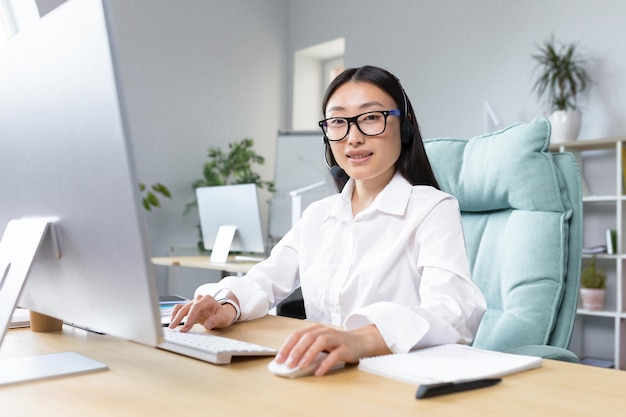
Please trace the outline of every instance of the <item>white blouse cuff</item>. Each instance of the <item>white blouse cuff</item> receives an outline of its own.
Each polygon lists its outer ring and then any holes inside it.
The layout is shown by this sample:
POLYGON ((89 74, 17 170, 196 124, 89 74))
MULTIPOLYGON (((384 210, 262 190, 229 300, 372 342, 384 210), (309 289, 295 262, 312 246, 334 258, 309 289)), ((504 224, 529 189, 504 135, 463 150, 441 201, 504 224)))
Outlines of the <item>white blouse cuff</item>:
POLYGON ((427 320, 412 313, 402 306, 388 302, 379 302, 362 308, 348 316, 345 321, 344 326, 346 330, 350 330, 366 326, 372 324, 376 325, 384 340, 388 348, 394 353, 403 353, 411 351, 428 332, 430 325, 427 320))

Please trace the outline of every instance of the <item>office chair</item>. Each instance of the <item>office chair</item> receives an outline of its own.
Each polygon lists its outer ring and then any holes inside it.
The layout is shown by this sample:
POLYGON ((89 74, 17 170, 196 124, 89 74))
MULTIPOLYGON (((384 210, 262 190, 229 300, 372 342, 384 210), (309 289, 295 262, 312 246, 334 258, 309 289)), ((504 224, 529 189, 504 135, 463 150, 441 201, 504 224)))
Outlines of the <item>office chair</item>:
POLYGON ((570 153, 552 153, 548 150, 551 130, 549 122, 543 117, 530 122, 517 124, 493 133, 469 139, 440 138, 425 140, 424 144, 440 187, 457 198, 460 206, 472 278, 484 293, 487 301, 487 310, 477 332, 473 345, 479 348, 530 355, 578 363, 578 357, 567 349, 571 338, 577 308, 582 246, 582 205, 581 176, 574 158, 570 153))

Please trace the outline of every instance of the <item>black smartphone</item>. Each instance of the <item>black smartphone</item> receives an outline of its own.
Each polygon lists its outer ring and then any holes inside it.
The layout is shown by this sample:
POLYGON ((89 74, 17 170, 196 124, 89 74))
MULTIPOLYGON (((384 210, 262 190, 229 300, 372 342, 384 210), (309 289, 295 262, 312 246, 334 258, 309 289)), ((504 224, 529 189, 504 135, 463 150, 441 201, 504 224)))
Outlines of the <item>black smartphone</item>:
POLYGON ((164 296, 159 296, 159 303, 162 304, 174 304, 185 303, 189 301, 187 298, 177 295, 166 295, 164 296))

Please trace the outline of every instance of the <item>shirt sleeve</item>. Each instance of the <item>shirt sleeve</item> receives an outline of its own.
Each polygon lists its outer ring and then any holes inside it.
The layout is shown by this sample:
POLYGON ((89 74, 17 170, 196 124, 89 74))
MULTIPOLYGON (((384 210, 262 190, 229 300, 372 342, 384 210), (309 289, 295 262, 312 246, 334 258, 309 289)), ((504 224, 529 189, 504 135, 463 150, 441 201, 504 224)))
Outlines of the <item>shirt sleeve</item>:
POLYGON ((276 306, 293 292, 299 285, 297 244, 298 240, 298 229, 294 228, 276 245, 268 258, 251 268, 249 272, 242 277, 234 276, 227 276, 217 283, 204 284, 196 289, 195 296, 202 295, 214 295, 222 289, 228 289, 238 298, 241 311, 240 321, 251 320, 265 316, 271 308, 276 306))
POLYGON ((377 302, 363 307, 348 316, 344 324, 346 329, 353 329, 372 324, 376 325, 390 350, 395 353, 407 352, 411 350, 446 343, 471 343, 486 309, 486 303, 483 295, 476 285, 471 281, 458 204, 453 198, 442 201, 433 208, 420 224, 416 235, 419 251, 417 258, 418 270, 420 274, 419 293, 421 302, 417 305, 404 305, 388 301, 377 302))

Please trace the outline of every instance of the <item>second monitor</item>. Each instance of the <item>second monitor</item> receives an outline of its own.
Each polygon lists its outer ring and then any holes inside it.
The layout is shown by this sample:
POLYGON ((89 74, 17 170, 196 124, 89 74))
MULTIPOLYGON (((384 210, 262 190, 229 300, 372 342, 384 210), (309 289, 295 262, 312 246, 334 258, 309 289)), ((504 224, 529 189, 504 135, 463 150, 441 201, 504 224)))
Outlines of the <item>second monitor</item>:
POLYGON ((265 254, 265 241, 261 221, 256 184, 239 184, 222 186, 202 187, 196 189, 196 193, 198 205, 200 222, 204 247, 208 250, 212 250, 212 260, 218 262, 222 261, 217 253, 225 251, 225 256, 230 252, 265 254), (225 237, 228 241, 225 246, 221 244, 225 237))

